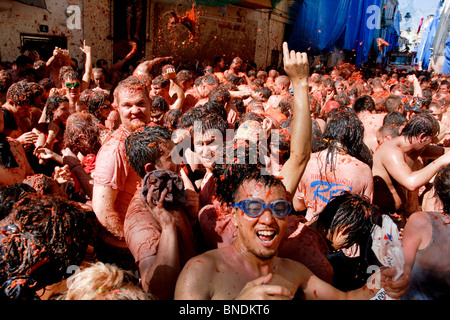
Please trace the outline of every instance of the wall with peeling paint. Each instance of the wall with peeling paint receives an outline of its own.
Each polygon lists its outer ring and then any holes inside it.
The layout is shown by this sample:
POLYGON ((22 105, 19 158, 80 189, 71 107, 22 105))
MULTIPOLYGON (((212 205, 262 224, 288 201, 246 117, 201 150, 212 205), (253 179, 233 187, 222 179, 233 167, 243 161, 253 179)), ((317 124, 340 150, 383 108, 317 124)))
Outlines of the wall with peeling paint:
POLYGON ((284 36, 285 25, 288 21, 287 14, 287 1, 281 2, 275 10, 261 9, 256 10, 232 5, 224 7, 216 7, 196 6, 196 16, 197 22, 194 37, 183 24, 168 27, 168 22, 172 16, 171 11, 182 17, 192 8, 187 5, 181 5, 169 0, 160 0, 152 7, 151 16, 154 22, 152 27, 153 41, 151 45, 152 56, 163 56, 172 55, 177 60, 193 60, 204 66, 211 65, 215 56, 223 56, 228 64, 236 56, 255 62, 258 68, 263 68, 275 61, 281 62, 281 48, 284 36))
POLYGON ((20 34, 30 34, 38 36, 61 36, 67 38, 67 46, 70 51, 72 57, 79 61, 80 67, 84 62, 84 55, 79 48, 82 44, 84 38, 92 48, 93 62, 102 57, 110 62, 112 59, 112 40, 108 39, 110 24, 109 0, 86 1, 82 0, 46 0, 48 10, 29 6, 15 2, 9 10, 1 11, 0 16, 1 31, 0 36, 0 57, 1 61, 14 61, 20 53, 21 39, 20 34), (66 10, 71 5, 75 5, 80 7, 81 11, 81 29, 72 28, 68 28, 66 10), (48 32, 40 32, 39 25, 48 25, 48 32))
MULTIPOLYGON (((159 0, 155 1, 144 0, 148 3, 145 50, 145 59, 151 59, 157 56, 172 55, 179 61, 196 60, 202 65, 211 64, 216 56, 223 55, 228 63, 236 56, 255 62, 258 67, 264 68, 274 60, 281 63, 281 48, 287 16, 287 1, 280 2, 274 10, 264 9, 252 9, 231 5, 224 7, 216 7, 196 6, 196 13, 198 20, 195 36, 191 39, 188 29, 180 24, 170 28, 167 25, 171 10, 182 16, 192 7, 185 1, 159 0)), ((40 36, 61 36, 67 38, 67 45, 72 57, 78 60, 80 68, 84 65, 84 55, 79 48, 82 44, 83 38, 92 47, 93 63, 102 58, 112 63, 114 57, 113 28, 113 15, 112 0, 47 0, 47 10, 14 2, 11 8, 0 12, 1 31, 0 36, 0 61, 14 61, 20 53, 21 39, 20 34, 25 33, 40 36), (68 18, 66 11, 71 4, 81 8, 81 29, 70 29, 67 24, 68 18), (48 32, 40 32, 39 25, 48 25, 48 32)), ((125 20, 119 22, 125 29, 125 20)))

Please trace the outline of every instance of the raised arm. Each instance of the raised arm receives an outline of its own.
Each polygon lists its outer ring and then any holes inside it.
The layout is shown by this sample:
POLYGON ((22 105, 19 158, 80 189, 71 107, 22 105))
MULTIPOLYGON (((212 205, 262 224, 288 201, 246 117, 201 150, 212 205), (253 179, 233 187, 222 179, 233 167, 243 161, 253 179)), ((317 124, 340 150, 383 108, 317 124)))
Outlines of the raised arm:
POLYGON ((165 57, 158 57, 151 60, 147 60, 139 64, 136 68, 133 73, 133 76, 144 75, 149 75, 151 70, 153 66, 162 62, 165 61, 172 59, 172 56, 169 56, 165 57))
POLYGON ((80 49, 85 55, 85 71, 82 80, 81 92, 89 88, 92 71, 92 60, 91 47, 86 45, 86 41, 84 39, 83 43, 83 47, 80 47, 80 49))
POLYGON ((307 54, 293 51, 289 51, 286 41, 283 45, 283 56, 284 68, 292 83, 294 94, 294 106, 291 132, 290 157, 283 166, 280 173, 289 196, 291 200, 295 193, 296 189, 305 169, 311 153, 312 133, 312 124, 309 106, 308 93, 308 85, 309 67, 307 54))
POLYGON ((173 110, 181 110, 183 106, 185 98, 185 95, 184 90, 178 81, 176 75, 175 68, 172 66, 168 66, 168 67, 164 69, 162 75, 166 78, 170 80, 173 85, 173 88, 175 92, 177 97, 176 101, 172 104, 170 105, 170 109, 173 110))
POLYGON ((132 47, 129 53, 122 59, 117 61, 111 68, 112 71, 121 69, 124 64, 133 57, 137 50, 137 44, 134 42, 130 42, 132 43, 132 47))

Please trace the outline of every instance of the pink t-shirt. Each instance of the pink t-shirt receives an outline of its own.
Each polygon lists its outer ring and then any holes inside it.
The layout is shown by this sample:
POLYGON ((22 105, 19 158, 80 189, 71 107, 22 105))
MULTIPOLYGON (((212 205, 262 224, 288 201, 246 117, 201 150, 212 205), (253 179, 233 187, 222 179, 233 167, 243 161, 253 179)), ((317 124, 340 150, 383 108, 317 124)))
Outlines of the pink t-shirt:
POLYGON ((125 144, 125 140, 130 133, 122 124, 103 144, 97 155, 95 171, 93 175, 94 185, 108 186, 119 191, 114 206, 116 211, 124 218, 129 204, 141 180, 137 173, 131 168, 126 157, 125 144))
POLYGON ((316 214, 320 213, 330 200, 334 197, 346 192, 350 192, 356 194, 365 195, 372 199, 373 195, 373 178, 371 169, 368 165, 349 155, 338 154, 334 157, 334 170, 330 171, 330 164, 326 164, 327 149, 312 154, 301 179, 294 198, 298 201, 303 201, 307 208, 306 218, 309 222, 316 214))

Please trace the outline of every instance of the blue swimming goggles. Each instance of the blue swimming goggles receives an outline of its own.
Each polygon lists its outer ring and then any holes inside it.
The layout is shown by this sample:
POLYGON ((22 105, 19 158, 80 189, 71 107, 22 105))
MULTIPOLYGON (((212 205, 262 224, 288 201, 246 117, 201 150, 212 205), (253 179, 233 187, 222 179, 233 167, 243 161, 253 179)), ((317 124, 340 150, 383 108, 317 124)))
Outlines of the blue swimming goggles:
POLYGON ((291 212, 292 208, 291 203, 285 200, 276 200, 269 204, 257 199, 247 199, 236 203, 232 204, 232 207, 241 209, 244 213, 251 217, 257 217, 261 215, 265 208, 270 208, 273 215, 278 218, 283 218, 287 216, 291 212))

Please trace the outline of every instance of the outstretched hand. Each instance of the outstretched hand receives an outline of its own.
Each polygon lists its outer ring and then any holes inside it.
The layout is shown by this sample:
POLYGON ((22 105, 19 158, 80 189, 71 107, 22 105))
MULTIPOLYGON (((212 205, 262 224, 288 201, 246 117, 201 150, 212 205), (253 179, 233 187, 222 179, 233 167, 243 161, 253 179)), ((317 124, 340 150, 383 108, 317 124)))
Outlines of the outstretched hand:
POLYGON ((284 68, 288 76, 294 85, 300 83, 307 84, 308 80, 309 72, 309 65, 308 58, 306 53, 296 52, 293 50, 289 51, 287 42, 283 42, 283 58, 284 68))
POLYGON ((91 54, 91 47, 86 45, 86 40, 83 40, 83 47, 80 47, 80 50, 86 55, 91 54))

